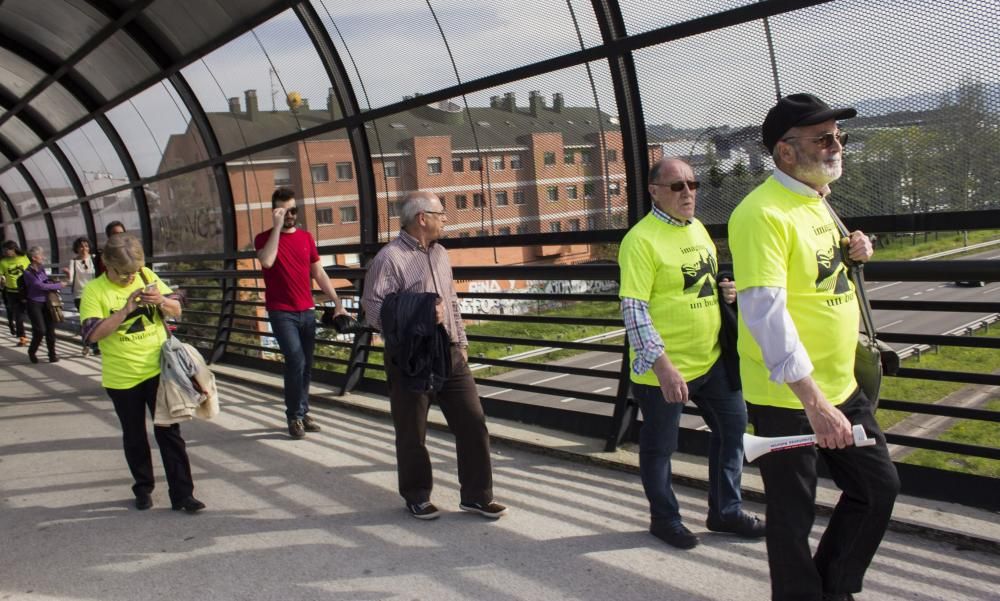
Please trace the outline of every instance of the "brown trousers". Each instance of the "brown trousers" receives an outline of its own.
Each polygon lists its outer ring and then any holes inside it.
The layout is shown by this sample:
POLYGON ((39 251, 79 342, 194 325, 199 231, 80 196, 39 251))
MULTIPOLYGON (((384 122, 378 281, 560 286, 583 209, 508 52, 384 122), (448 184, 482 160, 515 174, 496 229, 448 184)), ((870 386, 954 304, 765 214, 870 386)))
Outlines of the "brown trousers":
POLYGON ((428 411, 432 396, 439 406, 455 439, 462 501, 484 503, 493 501, 490 443, 483 410, 471 372, 458 347, 451 346, 452 373, 439 392, 426 394, 412 392, 400 386, 400 373, 391 360, 391 352, 386 352, 386 364, 391 412, 395 429, 399 492, 408 503, 420 503, 430 500, 433 483, 431 460, 425 444, 428 411))

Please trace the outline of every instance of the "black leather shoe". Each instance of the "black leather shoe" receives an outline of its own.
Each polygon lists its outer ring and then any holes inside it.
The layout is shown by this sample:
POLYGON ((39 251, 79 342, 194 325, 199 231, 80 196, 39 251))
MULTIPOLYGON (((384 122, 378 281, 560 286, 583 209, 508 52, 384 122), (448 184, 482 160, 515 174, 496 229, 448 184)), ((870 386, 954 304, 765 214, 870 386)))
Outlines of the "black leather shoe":
POLYGON ((153 500, 149 494, 138 494, 135 498, 135 506, 137 510, 147 510, 153 507, 153 500))
POLYGON ((697 536, 695 535, 683 525, 679 525, 671 527, 662 526, 650 526, 651 534, 670 545, 680 549, 691 549, 697 546, 700 542, 697 536))
POLYGON ((52 356, 49 356, 49 361, 50 363, 54 363, 59 362, 59 357, 54 355, 50 355, 52 356))
POLYGON ((709 516, 706 522, 706 526, 710 531, 735 534, 744 538, 757 538, 764 537, 766 533, 765 521, 742 511, 736 517, 729 519, 723 519, 719 517, 709 516))
POLYGON ((172 510, 178 511, 182 510, 188 513, 195 513, 206 508, 205 504, 198 500, 192 496, 186 498, 179 501, 173 501, 171 506, 172 510))
POLYGON ((38 363, 38 359, 36 354, 29 353, 29 359, 31 363, 38 363))

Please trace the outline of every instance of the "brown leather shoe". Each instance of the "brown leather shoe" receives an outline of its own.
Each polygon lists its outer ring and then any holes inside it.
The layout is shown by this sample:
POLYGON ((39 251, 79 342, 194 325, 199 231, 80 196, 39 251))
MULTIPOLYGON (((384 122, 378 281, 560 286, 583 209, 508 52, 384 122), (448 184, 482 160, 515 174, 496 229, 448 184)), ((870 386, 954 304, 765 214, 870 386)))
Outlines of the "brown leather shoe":
POLYGON ((321 428, 317 422, 309 415, 305 415, 302 420, 303 428, 305 432, 320 432, 321 428))
POLYGON ((305 437, 305 431, 303 421, 304 420, 296 419, 288 421, 288 431, 291 438, 296 439, 301 439, 305 437))

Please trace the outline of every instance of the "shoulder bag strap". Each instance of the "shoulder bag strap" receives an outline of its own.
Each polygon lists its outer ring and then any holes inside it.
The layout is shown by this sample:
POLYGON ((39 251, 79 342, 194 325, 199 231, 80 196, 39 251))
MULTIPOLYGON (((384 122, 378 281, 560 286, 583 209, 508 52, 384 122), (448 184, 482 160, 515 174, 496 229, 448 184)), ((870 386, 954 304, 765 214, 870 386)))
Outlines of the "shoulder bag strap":
MULTIPOLYGON (((849 259, 842 240, 841 249, 844 263, 848 266, 849 273, 854 284, 857 297, 861 311, 862 320, 871 344, 875 344, 876 336, 876 330, 874 324, 869 301, 864 287, 863 264, 849 259)), ((836 224, 839 231, 844 238, 849 241, 849 232, 844 224, 825 197, 822 200, 836 224)))
MULTIPOLYGON (((162 312, 161 308, 157 305, 156 309, 159 314, 165 331, 168 339, 172 337, 172 335, 167 325, 165 316, 162 312)), ((142 279, 144 286, 149 286, 151 283, 145 273, 145 267, 141 267, 139 271, 140 278, 142 279)))

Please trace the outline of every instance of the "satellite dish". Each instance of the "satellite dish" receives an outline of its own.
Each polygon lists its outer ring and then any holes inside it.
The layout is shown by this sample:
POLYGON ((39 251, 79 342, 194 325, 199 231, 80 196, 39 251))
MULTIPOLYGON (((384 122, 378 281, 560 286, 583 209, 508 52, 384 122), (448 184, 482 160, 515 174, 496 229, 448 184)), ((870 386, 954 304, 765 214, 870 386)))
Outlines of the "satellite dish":
POLYGON ((294 111, 301 107, 303 103, 300 93, 292 91, 287 94, 286 101, 289 108, 294 111))

